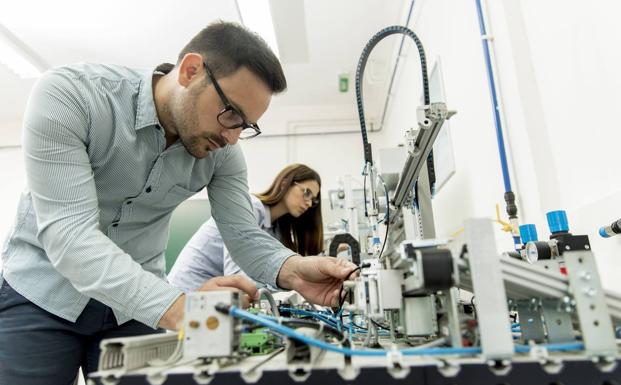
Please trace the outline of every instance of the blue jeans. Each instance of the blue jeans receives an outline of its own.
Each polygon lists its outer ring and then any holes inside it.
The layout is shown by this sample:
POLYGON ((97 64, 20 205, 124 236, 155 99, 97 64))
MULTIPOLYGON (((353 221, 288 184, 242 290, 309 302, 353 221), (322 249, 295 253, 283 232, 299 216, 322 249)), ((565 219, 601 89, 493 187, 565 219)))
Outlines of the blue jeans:
POLYGON ((110 308, 95 300, 91 299, 75 323, 68 321, 43 310, 18 293, 0 276, 0 385, 72 385, 81 366, 85 376, 97 369, 100 352, 99 346, 102 339, 149 334, 161 332, 136 321, 130 321, 119 326, 110 308))

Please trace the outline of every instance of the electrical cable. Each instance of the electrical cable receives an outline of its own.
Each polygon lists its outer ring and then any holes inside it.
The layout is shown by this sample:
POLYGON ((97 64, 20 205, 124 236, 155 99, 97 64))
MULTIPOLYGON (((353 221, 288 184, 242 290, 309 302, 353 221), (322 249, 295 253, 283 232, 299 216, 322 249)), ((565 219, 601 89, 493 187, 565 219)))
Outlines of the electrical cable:
POLYGON ((351 312, 349 312, 349 318, 350 322, 348 326, 348 331, 349 331, 348 335, 350 344, 351 347, 352 341, 352 337, 354 333, 353 327, 354 323, 353 313, 351 312))
POLYGON ((366 184, 368 163, 365 163, 365 166, 363 170, 363 190, 364 208, 364 212, 365 218, 368 218, 367 198, 366 189, 366 184))
POLYGON ((177 342, 175 348, 169 357, 165 359, 160 359, 158 358, 150 360, 147 363, 148 366, 159 367, 169 366, 174 364, 178 362, 183 356, 183 350, 182 350, 184 338, 184 330, 182 327, 178 334, 177 342))
POLYGON ((277 305, 273 296, 269 290, 265 288, 260 288, 259 290, 258 288, 259 298, 262 296, 266 297, 271 307, 272 312, 276 317, 280 317, 280 313, 277 305))
POLYGON ((385 325, 381 324, 378 322, 370 318, 368 319, 377 327, 381 329, 388 330, 390 329, 390 327, 385 325))
POLYGON ((378 172, 378 176, 384 188, 386 196, 386 214, 385 216, 386 230, 383 243, 378 258, 381 262, 381 258, 387 242, 389 231, 389 227, 390 221, 389 217, 390 209, 389 196, 386 184, 380 174, 378 172))
MULTIPOLYGON (((391 351, 379 350, 368 350, 370 349, 357 350, 336 346, 317 339, 306 336, 284 325, 269 319, 248 312, 231 305, 221 303, 216 305, 216 310, 234 317, 260 324, 288 337, 322 349, 350 356, 386 356, 391 351)), ((431 348, 409 348, 396 350, 401 354, 406 355, 468 355, 481 353, 482 349, 478 347, 444 348, 433 347, 431 348)), ((520 353, 524 353, 529 352, 532 348, 537 346, 545 348, 549 351, 565 351, 580 350, 584 349, 584 343, 568 343, 566 344, 549 344, 528 346, 526 345, 515 345, 515 352, 520 353)))
POLYGON ((285 347, 281 348, 277 350, 268 355, 265 359, 248 369, 245 373, 250 373, 252 372, 272 359, 279 354, 285 351, 285 347))
MULTIPOLYGON (((341 321, 342 323, 342 313, 346 295, 344 295, 344 283, 341 287, 340 296, 340 300, 337 315, 341 321)), ((361 265, 357 267, 349 273, 349 274, 346 279, 348 281, 351 276, 351 275, 362 268, 362 263, 361 265)))
MULTIPOLYGON (((304 319, 296 318, 276 317, 265 315, 260 317, 260 318, 268 320, 272 322, 279 322, 277 323, 283 325, 286 327, 305 327, 314 329, 325 332, 331 335, 345 345, 343 346, 349 346, 347 339, 337 328, 331 325, 324 323, 319 323, 304 319)), ((216 310, 221 311, 218 307, 221 304, 216 305, 216 310)), ((279 331, 271 329, 274 333, 279 331)), ((245 311, 243 311, 249 314, 253 314, 245 311)))
POLYGON ((301 309, 289 308, 281 308, 282 311, 287 312, 294 314, 311 317, 315 319, 326 323, 327 324, 336 328, 338 328, 338 320, 335 318, 327 315, 321 314, 314 312, 301 309))

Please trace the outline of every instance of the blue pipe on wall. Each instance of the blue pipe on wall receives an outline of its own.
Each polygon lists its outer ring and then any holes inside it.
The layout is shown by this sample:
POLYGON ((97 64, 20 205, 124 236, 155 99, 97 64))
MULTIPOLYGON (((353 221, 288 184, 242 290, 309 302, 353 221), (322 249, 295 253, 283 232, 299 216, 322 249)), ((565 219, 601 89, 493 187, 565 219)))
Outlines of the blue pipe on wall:
POLYGON ((506 210, 510 221, 514 228, 512 232, 513 239, 516 250, 521 249, 521 240, 517 228, 519 224, 517 216, 517 207, 515 203, 515 196, 512 190, 511 182, 506 153, 498 100, 491 58, 488 38, 481 4, 481 0, 475 0, 479 25, 488 81, 490 92, 499 154, 504 185, 505 190, 504 199, 506 203, 506 210))
POLYGON ((484 53, 488 80, 491 96, 493 114, 496 131, 497 141, 500 158, 503 177, 505 192, 511 192, 512 188, 507 161, 502 125, 500 115, 495 82, 488 43, 487 34, 480 0, 475 0, 477 9, 478 19, 484 53))

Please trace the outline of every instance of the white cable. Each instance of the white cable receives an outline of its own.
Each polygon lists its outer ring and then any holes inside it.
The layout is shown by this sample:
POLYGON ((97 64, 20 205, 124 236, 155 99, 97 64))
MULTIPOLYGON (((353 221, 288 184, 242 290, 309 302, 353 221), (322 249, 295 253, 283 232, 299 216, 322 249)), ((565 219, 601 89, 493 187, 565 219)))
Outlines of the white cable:
POLYGON ((439 346, 444 345, 447 341, 447 337, 443 337, 423 344, 414 346, 413 349, 421 349, 426 348, 439 346))
POLYGON ((265 288, 262 288, 258 290, 259 295, 261 296, 265 296, 267 299, 271 307, 272 312, 275 317, 280 317, 280 311, 279 313, 278 307, 273 296, 269 290, 265 288))

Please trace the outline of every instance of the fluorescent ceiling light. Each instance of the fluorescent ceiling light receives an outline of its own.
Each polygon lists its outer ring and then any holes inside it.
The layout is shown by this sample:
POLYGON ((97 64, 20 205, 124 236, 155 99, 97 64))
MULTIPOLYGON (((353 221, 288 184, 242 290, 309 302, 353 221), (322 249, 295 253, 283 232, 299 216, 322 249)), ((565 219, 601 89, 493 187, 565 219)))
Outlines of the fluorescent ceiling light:
POLYGON ((267 43, 278 58, 279 56, 279 51, 270 7, 269 0, 236 0, 237 6, 240 14, 241 22, 249 29, 259 34, 267 43))
POLYGON ((48 66, 28 47, 5 27, 0 23, 0 63, 3 64, 22 78, 35 78, 40 76, 46 70, 48 66))

